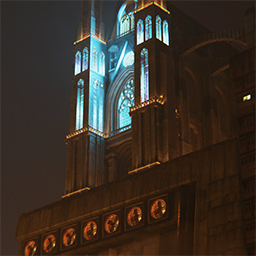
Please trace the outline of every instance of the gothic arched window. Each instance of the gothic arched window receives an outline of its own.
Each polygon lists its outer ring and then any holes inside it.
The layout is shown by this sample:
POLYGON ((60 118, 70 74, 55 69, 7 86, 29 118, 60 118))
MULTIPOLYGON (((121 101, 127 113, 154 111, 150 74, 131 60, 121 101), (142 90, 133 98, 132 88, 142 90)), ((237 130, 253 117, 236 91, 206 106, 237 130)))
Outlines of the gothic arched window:
POLYGON ((145 41, 152 38, 152 19, 150 15, 148 15, 145 20, 145 41))
POLYGON ((84 81, 81 79, 80 79, 77 84, 77 97, 76 114, 76 130, 83 128, 83 122, 84 104, 84 81))
POLYGON ((98 69, 98 54, 95 47, 93 50, 93 55, 92 66, 92 70, 96 71, 97 73, 98 69))
POLYGON ((84 71, 88 69, 88 49, 86 46, 83 50, 83 56, 82 67, 82 71, 84 71))
POLYGON ((140 82, 140 86, 141 102, 147 101, 149 98, 149 73, 148 56, 148 50, 144 48, 141 52, 141 67, 140 82))
POLYGON ((75 66, 74 75, 76 75, 81 72, 81 52, 79 51, 78 50, 75 56, 75 66))
POLYGON ((131 118, 129 114, 130 110, 130 107, 134 106, 134 83, 133 79, 132 79, 128 81, 128 82, 124 87, 120 95, 118 103, 119 127, 120 128, 124 127, 130 124, 131 124, 131 118))
POLYGON ((162 37, 161 26, 161 19, 159 15, 157 16, 156 17, 156 38, 162 41, 162 37))
POLYGON ((140 19, 137 23, 137 45, 143 42, 144 40, 144 29, 143 20, 140 19))
POLYGON ((163 22, 163 42, 167 45, 169 45, 169 34, 168 23, 165 19, 163 22))
POLYGON ((105 56, 103 52, 101 52, 100 55, 99 71, 100 74, 104 76, 105 74, 105 56))
POLYGON ((92 102, 93 103, 92 108, 92 118, 90 123, 92 126, 94 128, 100 131, 103 131, 103 112, 104 94, 104 89, 103 85, 99 79, 97 79, 94 83, 93 85, 92 102))
POLYGON ((130 28, 130 19, 128 15, 126 14, 125 13, 122 17, 121 22, 121 26, 120 33, 121 35, 125 33, 129 32, 130 28))

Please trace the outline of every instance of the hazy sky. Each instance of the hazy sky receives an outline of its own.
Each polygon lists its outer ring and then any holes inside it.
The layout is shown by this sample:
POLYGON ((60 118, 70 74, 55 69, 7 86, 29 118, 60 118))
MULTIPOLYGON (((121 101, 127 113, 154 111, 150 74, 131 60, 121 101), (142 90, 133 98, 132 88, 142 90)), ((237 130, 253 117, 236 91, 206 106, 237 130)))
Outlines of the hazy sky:
MULTIPOLYGON (((20 214, 59 200, 64 193, 65 164, 66 150, 64 139, 68 131, 72 68, 72 57, 73 51, 72 44, 76 39, 77 24, 79 20, 80 1, 6 1, 1 3, 1 48, 2 66, 1 70, 2 80, 2 106, 1 110, 2 118, 1 128, 2 134, 1 140, 2 144, 1 201, 1 245, 2 255, 14 255, 18 253, 19 243, 14 241, 15 231, 19 215, 20 214)), ((217 1, 173 2, 176 6, 213 31, 223 30, 243 26, 245 10, 254 4, 254 1, 217 1)), ((115 0, 104 4, 104 18, 112 18, 116 3, 115 0)))

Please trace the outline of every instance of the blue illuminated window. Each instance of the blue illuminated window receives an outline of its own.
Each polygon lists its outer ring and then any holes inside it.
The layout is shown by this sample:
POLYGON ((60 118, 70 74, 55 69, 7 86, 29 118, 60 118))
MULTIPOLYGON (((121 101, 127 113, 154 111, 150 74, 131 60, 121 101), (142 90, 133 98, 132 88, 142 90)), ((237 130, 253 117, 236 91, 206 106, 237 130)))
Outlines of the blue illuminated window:
POLYGON ((162 41, 161 25, 161 20, 160 16, 157 16, 156 19, 156 38, 162 41))
POLYGON ((144 29, 143 20, 140 19, 137 23, 137 45, 143 42, 144 42, 144 29))
POLYGON ((75 56, 75 66, 74 75, 76 75, 81 72, 81 52, 79 51, 78 50, 75 56))
POLYGON ((134 28, 134 13, 132 12, 130 13, 129 14, 131 26, 131 30, 135 29, 134 28))
POLYGON ((145 20, 145 41, 152 38, 152 19, 150 15, 148 15, 145 20))
POLYGON ((144 48, 141 52, 141 67, 140 82, 140 86, 141 102, 147 101, 149 98, 149 73, 148 56, 148 50, 144 48))
POLYGON ((81 79, 80 79, 77 84, 77 97, 76 114, 76 130, 83 128, 83 122, 84 104, 84 81, 81 79))
POLYGON ((83 50, 83 56, 82 67, 82 71, 84 71, 88 69, 88 49, 86 46, 83 50))
POLYGON ((105 74, 105 56, 103 52, 101 52, 100 55, 99 71, 100 74, 104 76, 105 74))
POLYGON ((96 48, 94 48, 93 50, 93 54, 92 58, 93 56, 92 65, 92 70, 96 71, 97 73, 98 69, 98 54, 96 50, 96 48))
POLYGON ((98 86, 97 80, 94 84, 93 89, 93 122, 92 126, 97 129, 97 118, 98 120, 97 114, 98 110, 97 112, 97 84, 98 86))
POLYGON ((118 103, 119 124, 119 128, 121 128, 131 124, 131 118, 129 114, 130 111, 130 107, 134 106, 134 81, 132 80, 130 80, 124 87, 120 95, 120 97, 118 103))
POLYGON ((169 34, 168 23, 165 19, 163 22, 163 42, 167 45, 169 45, 169 34))
POLYGON ((125 14, 122 16, 121 23, 120 35, 121 34, 125 34, 130 31, 130 19, 129 15, 125 14))
POLYGON ((99 79, 98 79, 94 82, 93 86, 92 103, 93 103, 92 108, 92 119, 91 123, 92 127, 98 130, 103 132, 103 126, 104 122, 103 121, 104 119, 103 114, 104 96, 104 89, 103 85, 99 79))

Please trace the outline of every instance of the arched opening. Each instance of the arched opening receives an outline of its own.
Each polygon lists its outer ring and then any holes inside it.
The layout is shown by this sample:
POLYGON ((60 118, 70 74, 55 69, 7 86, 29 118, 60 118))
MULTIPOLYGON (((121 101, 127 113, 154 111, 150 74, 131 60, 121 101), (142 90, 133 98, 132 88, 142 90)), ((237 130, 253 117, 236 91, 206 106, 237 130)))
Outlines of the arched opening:
POLYGON ((83 123, 84 105, 84 80, 80 79, 77 84, 77 96, 76 113, 76 130, 83 128, 83 123))
POLYGON ((144 42, 144 27, 143 20, 139 19, 137 23, 137 45, 143 42, 144 42))
POLYGON ((83 50, 83 56, 82 67, 82 71, 84 71, 88 69, 88 49, 86 46, 83 50))
POLYGON ((141 66, 140 83, 140 90, 141 102, 147 101, 149 98, 149 73, 148 56, 148 51, 145 47, 141 52, 141 66))
POLYGON ((163 42, 167 45, 169 45, 169 32, 168 23, 165 19, 163 22, 163 42))
POLYGON ((79 51, 77 51, 75 57, 75 64, 74 75, 76 75, 80 73, 81 71, 81 52, 79 51))
MULTIPOLYGON (((120 118, 120 114, 119 107, 120 107, 122 102, 120 99, 124 96, 124 100, 126 98, 131 100, 135 96, 128 92, 127 90, 126 95, 126 96, 121 93, 125 94, 125 89, 129 85, 130 87, 133 80, 134 82, 134 68, 133 66, 129 66, 123 70, 116 78, 113 83, 110 87, 107 93, 106 98, 106 112, 105 121, 106 119, 105 126, 105 133, 109 133, 120 128, 120 124, 119 122, 120 118)), ((128 112, 127 110, 125 114, 127 118, 128 112)), ((128 104, 128 100, 127 102, 123 102, 128 104)))
POLYGON ((152 38, 152 17, 149 15, 148 15, 145 20, 145 41, 147 41, 147 40, 152 38))
POLYGON ((162 41, 162 37, 161 24, 161 19, 159 15, 157 16, 156 17, 156 38, 160 40, 161 41, 162 41))

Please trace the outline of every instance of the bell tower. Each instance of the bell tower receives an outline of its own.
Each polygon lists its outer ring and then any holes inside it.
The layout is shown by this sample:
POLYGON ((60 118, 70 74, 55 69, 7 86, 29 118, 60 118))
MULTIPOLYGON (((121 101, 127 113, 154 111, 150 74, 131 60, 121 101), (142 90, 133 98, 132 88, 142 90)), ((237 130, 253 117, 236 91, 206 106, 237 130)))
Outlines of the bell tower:
POLYGON ((135 54, 135 107, 131 108, 132 124, 132 135, 133 167, 134 171, 170 160, 177 156, 178 143, 177 128, 175 112, 175 95, 174 72, 174 62, 172 58, 172 51, 170 37, 170 12, 166 9, 164 1, 151 1, 143 0, 138 2, 138 8, 135 13, 135 44, 134 48, 135 54))
POLYGON ((69 133, 66 137, 67 151, 65 191, 66 195, 78 190, 85 189, 101 185, 105 182, 104 167, 104 157, 105 153, 104 138, 104 110, 103 112, 106 80, 105 71, 105 64, 106 44, 104 40, 104 25, 101 21, 100 8, 101 6, 100 1, 95 0, 87 1, 81 1, 81 19, 78 28, 78 33, 77 40, 74 44, 73 57, 73 67, 72 86, 70 110, 70 118, 69 133))

